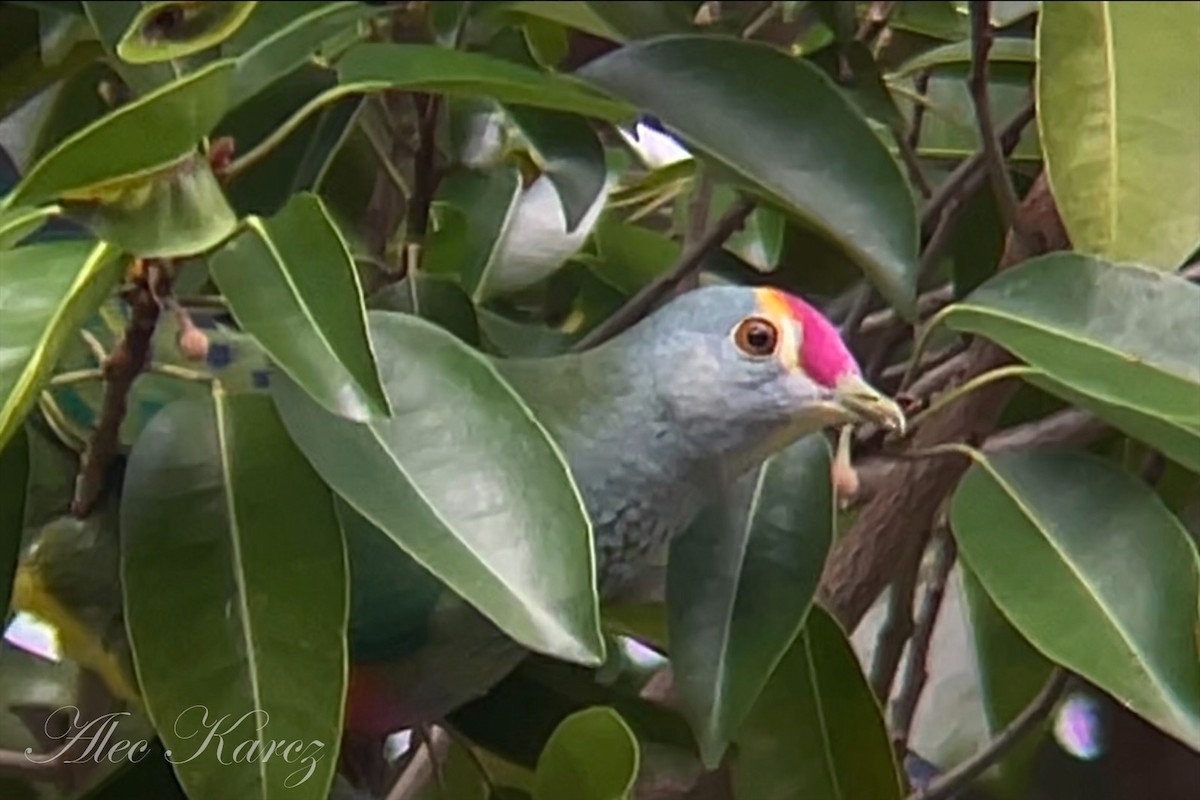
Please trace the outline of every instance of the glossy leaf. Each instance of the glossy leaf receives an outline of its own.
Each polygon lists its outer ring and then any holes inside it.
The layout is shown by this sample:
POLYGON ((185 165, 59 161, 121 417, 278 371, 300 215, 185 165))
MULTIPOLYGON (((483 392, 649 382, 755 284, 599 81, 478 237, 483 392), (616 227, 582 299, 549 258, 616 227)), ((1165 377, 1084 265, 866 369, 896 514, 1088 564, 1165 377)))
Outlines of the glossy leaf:
POLYGON ((148 64, 180 59, 216 46, 236 32, 254 10, 258 3, 239 0, 200 3, 180 0, 165 0, 144 5, 116 46, 117 55, 124 61, 131 64, 148 64))
POLYGON ((39 393, 52 375, 58 358, 69 339, 76 335, 76 328, 97 309, 120 278, 121 261, 116 258, 117 252, 105 244, 78 240, 58 243, 32 245, 0 253, 0 448, 7 443, 35 404, 39 393))
POLYGON ((978 458, 953 494, 949 516, 962 557, 1012 624, 1041 652, 1107 691, 1128 708, 1192 747, 1200 747, 1200 666, 1194 638, 1197 593, 1200 589, 1196 554, 1186 532, 1148 486, 1111 463, 1083 453, 1000 453, 978 458))
POLYGON ((586 32, 594 36, 615 41, 624 41, 624 37, 619 33, 593 8, 591 3, 579 1, 547 3, 533 0, 524 2, 490 3, 480 7, 480 12, 492 10, 520 15, 533 16, 586 32))
POLYGON ((944 319, 950 328, 986 337, 1059 382, 1098 399, 1190 423, 1200 422, 1200 363, 1194 355, 1200 351, 1200 326, 1179 323, 1193 316, 1200 305, 1200 287, 1173 274, 1140 267, 1115 265, 1074 253, 1061 253, 1038 257, 998 274, 946 311, 944 319))
POLYGON ((446 209, 437 214, 435 229, 428 242, 422 260, 422 269, 433 274, 457 275, 469 295, 474 299, 497 262, 506 230, 510 225, 521 190, 520 173, 515 167, 504 166, 486 172, 462 171, 451 174, 440 183, 436 201, 446 209))
POLYGON ((64 200, 62 204, 66 217, 88 228, 95 236, 111 243, 128 254, 144 258, 181 258, 203 253, 215 247, 236 232, 238 221, 206 156, 197 153, 161 172, 122 182, 105 192, 102 200, 64 200))
POLYGON ((126 620, 145 704, 189 798, 325 798, 335 770, 346 683, 347 566, 330 493, 290 441, 266 394, 228 395, 217 389, 209 398, 182 400, 167 407, 152 419, 130 454, 121 506, 122 574, 126 620), (251 757, 218 759, 218 751, 197 734, 217 725, 251 757), (285 759, 280 742, 299 742, 285 759), (265 757, 274 744, 276 758, 265 757))
MULTIPOLYGON (((972 43, 967 40, 940 46, 921 53, 906 62, 894 73, 895 77, 910 75, 934 68, 950 65, 964 65, 969 67, 972 57, 972 43)), ((1036 62, 1036 52, 1035 43, 1029 39, 1013 37, 1001 37, 996 39, 988 53, 989 63, 1004 62, 1012 62, 1032 64, 1036 62)))
POLYGON ((39 207, 23 206, 0 211, 0 250, 9 249, 19 244, 22 240, 38 231, 48 220, 60 214, 62 210, 59 206, 50 205, 39 207))
POLYGON ((637 740, 628 725, 614 709, 597 706, 570 715, 556 727, 538 760, 533 791, 533 800, 558 800, 569 797, 579 800, 628 800, 640 766, 640 752, 637 740))
POLYGON ((442 48, 434 45, 375 43, 360 44, 350 49, 337 63, 340 87, 346 91, 400 90, 438 92, 453 95, 484 95, 501 102, 525 105, 579 114, 611 121, 628 121, 637 114, 631 106, 602 94, 586 84, 570 76, 544 74, 533 69, 482 54, 442 48))
POLYGON ((367 308, 414 314, 426 318, 452 333, 468 345, 478 346, 480 341, 478 321, 475 308, 469 298, 457 284, 445 276, 417 272, 395 283, 389 284, 372 295, 367 301, 367 308))
POLYGON ((117 45, 137 16, 142 12, 143 6, 141 0, 84 0, 80 4, 110 59, 112 66, 137 94, 147 94, 175 80, 177 76, 171 64, 162 63, 138 65, 122 61, 116 51, 117 45))
POLYGON ((1042 374, 1030 374, 1022 377, 1028 382, 1072 404, 1090 412, 1127 435, 1152 446, 1166 456, 1200 475, 1200 423, 1177 420, 1145 413, 1135 408, 1105 402, 1076 391, 1042 374))
POLYGON ((211 259, 210 270, 239 325, 256 337, 277 365, 329 411, 352 420, 365 421, 369 416, 389 414, 389 406, 374 363, 357 272, 341 236, 315 195, 304 193, 295 196, 280 213, 269 219, 251 217, 246 220, 246 231, 211 259))
POLYGON ((508 108, 509 115, 524 137, 532 146, 541 168, 559 195, 565 219, 565 232, 569 234, 575 232, 592 209, 604 190, 607 176, 604 151, 599 138, 586 121, 571 115, 518 106, 508 108))
POLYGON ((727 495, 710 503, 685 534, 672 542, 668 565, 667 596, 670 638, 669 648, 676 675, 675 688, 697 736, 706 767, 716 768, 727 746, 798 633, 809 610, 832 539, 834 512, 829 446, 822 434, 802 439, 741 479, 727 495))
POLYGON ((679 243, 662 234, 644 227, 623 221, 613 213, 605 213, 601 218, 595 230, 594 241, 600 259, 591 268, 600 278, 630 296, 669 270, 678 260, 682 248, 679 243))
POLYGON ((1200 243, 1200 140, 1196 124, 1200 116, 1200 94, 1193 90, 1200 80, 1200 63, 1196 59, 1196 43, 1200 36, 1200 4, 1096 2, 1043 4, 1038 31, 1038 123, 1044 145, 1047 173, 1063 222, 1076 250, 1116 261, 1136 262, 1164 269, 1177 269, 1200 243))
POLYGON ((0 451, 0 505, 0 596, 6 621, 8 616, 9 599, 12 595, 12 584, 19 553, 23 540, 28 478, 30 467, 29 443, 24 428, 19 428, 0 451))
POLYGON ((739 750, 733 766, 735 796, 779 800, 899 800, 902 796, 900 778, 879 707, 846 636, 829 613, 817 605, 811 609, 804 626, 780 662, 736 739, 739 750))
POLYGON ((372 311, 367 318, 392 416, 361 424, 328 414, 290 380, 272 381, 272 392, 289 432, 327 483, 357 511, 394 540, 397 545, 516 640, 530 648, 568 660, 598 666, 604 655, 597 605, 590 525, 567 467, 546 432, 488 359, 433 324, 406 314, 372 311))
POLYGON ((38 203, 53 198, 90 199, 102 196, 108 188, 126 179, 158 171, 181 161, 194 151, 201 138, 213 128, 225 111, 229 85, 233 72, 233 61, 217 61, 123 106, 67 138, 33 166, 19 185, 4 201, 5 208, 38 203))
POLYGON ((913 310, 917 264, 917 232, 915 208, 905 178, 880 140, 837 88, 816 68, 765 45, 710 37, 675 36, 631 44, 588 63, 575 74, 656 116, 695 153, 706 158, 747 188, 839 244, 884 296, 907 314, 913 310))
POLYGON ((289 20, 281 27, 270 31, 238 56, 231 91, 230 107, 234 107, 253 97, 284 75, 299 67, 311 58, 314 50, 331 38, 355 26, 357 22, 382 11, 358 2, 316 3, 314 8, 289 20))

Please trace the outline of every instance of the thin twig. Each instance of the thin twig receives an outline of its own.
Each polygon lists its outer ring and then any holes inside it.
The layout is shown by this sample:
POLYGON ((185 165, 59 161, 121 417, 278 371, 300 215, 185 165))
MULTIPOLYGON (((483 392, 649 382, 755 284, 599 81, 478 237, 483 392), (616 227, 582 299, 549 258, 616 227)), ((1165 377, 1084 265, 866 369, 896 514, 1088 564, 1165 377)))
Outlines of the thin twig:
POLYGON ((855 39, 860 42, 867 43, 872 42, 883 30, 887 25, 891 15, 898 3, 890 0, 874 0, 869 7, 855 35, 855 39))
POLYGON ((927 666, 928 652, 944 596, 947 582, 957 556, 956 543, 943 526, 935 535, 933 562, 920 607, 914 621, 914 629, 899 693, 891 708, 893 740, 899 743, 907 743, 909 738, 916 709, 928 678, 927 666))
POLYGON ((881 703, 887 704, 906 644, 914 632, 913 607, 916 592, 920 564, 918 558, 905 565, 899 565, 892 583, 886 619, 880 629, 875 648, 870 677, 872 686, 881 703))
MULTIPOLYGON (((922 102, 914 102, 913 114, 906 140, 911 148, 915 153, 918 148, 925 114, 927 109, 927 104, 922 102)), ((927 92, 932 70, 924 70, 918 74, 914 81, 916 93, 923 99, 927 92)))
MULTIPOLYGON (((920 218, 922 234, 927 236, 938 223, 947 204, 956 199, 961 203, 965 198, 971 196, 986 177, 987 157, 981 149, 965 160, 948 176, 922 208, 920 218)), ((1036 104, 1032 97, 1001 127, 999 135, 1000 145, 1004 152, 1009 152, 1015 148, 1025 127, 1036 117, 1036 104)))
POLYGON ((932 194, 932 190, 923 172, 916 149, 909 141, 907 134, 893 127, 891 133, 899 153, 908 173, 910 179, 923 198, 928 199, 932 194))
POLYGON ((989 90, 989 64, 988 57, 993 41, 993 32, 989 17, 990 2, 986 0, 972 0, 970 4, 972 55, 969 86, 982 145, 1004 229, 1011 229, 1017 218, 1018 199, 1009 175, 1005 159, 996 136, 992 119, 989 90))
POLYGON ((137 279, 129 297, 131 312, 123 337, 103 365, 106 387, 97 423, 84 453, 71 508, 72 514, 82 519, 91 512, 102 493, 109 464, 118 451, 120 440, 120 429, 126 414, 129 392, 135 380, 149 362, 151 342, 161 309, 156 296, 166 289, 166 276, 156 262, 148 262, 137 279))
POLYGON ((980 775, 999 762, 1010 750, 1053 712, 1069 681, 1069 673, 1056 667, 1040 692, 1022 712, 981 751, 933 781, 925 790, 913 793, 907 800, 944 800, 954 796, 980 775))
POLYGON ((669 272, 646 286, 617 311, 598 325, 576 343, 572 349, 579 352, 602 342, 636 322, 654 307, 656 303, 671 292, 676 286, 699 268, 708 254, 720 247, 737 230, 741 227, 755 206, 754 202, 740 196, 705 236, 692 247, 685 250, 676 266, 669 272))

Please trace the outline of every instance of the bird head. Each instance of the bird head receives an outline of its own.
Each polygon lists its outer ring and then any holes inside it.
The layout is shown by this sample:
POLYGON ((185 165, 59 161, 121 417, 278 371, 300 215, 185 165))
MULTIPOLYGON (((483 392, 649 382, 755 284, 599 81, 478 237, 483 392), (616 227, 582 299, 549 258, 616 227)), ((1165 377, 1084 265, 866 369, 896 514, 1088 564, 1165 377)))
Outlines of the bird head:
POLYGON ((645 320, 637 337, 651 352, 646 362, 655 383, 655 393, 667 407, 667 413, 692 438, 706 443, 704 447, 751 460, 773 453, 803 435, 825 428, 848 424, 873 423, 887 429, 904 431, 906 417, 898 404, 868 383, 835 326, 821 312, 797 296, 774 288, 719 285, 702 287, 679 296, 645 320))

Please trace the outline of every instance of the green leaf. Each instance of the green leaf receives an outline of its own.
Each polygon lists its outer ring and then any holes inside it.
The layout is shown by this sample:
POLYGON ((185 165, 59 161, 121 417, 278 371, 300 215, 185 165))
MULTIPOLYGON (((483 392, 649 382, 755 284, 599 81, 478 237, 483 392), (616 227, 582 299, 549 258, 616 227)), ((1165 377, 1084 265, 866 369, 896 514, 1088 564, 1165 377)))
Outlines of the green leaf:
POLYGON ((668 564, 667 595, 670 639, 669 648, 676 675, 675 689, 697 735, 704 764, 711 770, 718 766, 729 742, 751 710, 772 673, 798 633, 809 610, 833 536, 834 509, 829 448, 823 434, 806 437, 741 479, 725 496, 710 502, 686 533, 672 543, 668 564))
POLYGON ((539 0, 531 2, 488 3, 480 7, 480 13, 491 11, 523 16, 529 16, 547 20, 580 30, 600 38, 621 42, 625 40, 589 3, 584 1, 546 3, 539 0))
POLYGON ((63 200, 62 205, 65 216, 89 229, 96 237, 109 242, 130 255, 146 258, 182 258, 203 253, 215 247, 236 232, 238 221, 206 156, 197 153, 158 173, 122 182, 105 191, 103 199, 83 200, 63 200))
POLYGON ((778 264, 783 249, 786 224, 786 220, 783 215, 771 208, 759 206, 748 218, 742 230, 735 233, 726 243, 726 248, 737 255, 744 261, 761 272, 772 272, 778 264))
POLYGON ((879 707, 847 638, 834 619, 819 605, 811 608, 803 628, 776 669, 736 739, 739 750, 733 765, 734 790, 737 797, 788 800, 898 800, 903 797, 898 770, 879 707))
POLYGON ((996 0, 990 4, 989 13, 989 18, 992 25, 998 28, 1007 27, 1035 13, 1039 10, 1040 3, 1036 0, 996 0))
POLYGON ((1117 261, 1128 261, 1174 270, 1200 245, 1200 140, 1196 127, 1200 116, 1200 62, 1196 58, 1196 43, 1200 38, 1200 4, 1087 2, 1043 4, 1038 31, 1038 125, 1044 145, 1047 175, 1065 226, 1075 250, 1117 261))
POLYGON ((121 60, 116 51, 116 46, 143 8, 141 0, 84 0, 81 5, 105 50, 111 57, 112 66, 128 84, 135 93, 143 94, 154 91, 169 83, 178 77, 171 64, 155 64, 135 65, 121 60))
POLYGON ((0 505, 0 596, 3 600, 3 619, 8 620, 8 607, 12 592, 12 584, 19 553, 23 540, 28 479, 30 468, 29 442, 24 429, 20 427, 0 451, 0 505))
POLYGON ((146 708, 189 797, 196 799, 222 797, 263 798, 283 796, 324 800, 335 772, 347 677, 347 565, 331 495, 291 442, 265 394, 229 395, 216 388, 210 398, 178 400, 152 419, 130 454, 121 506, 122 574, 126 619, 146 708), (234 760, 194 734, 219 723, 227 745, 237 744, 244 757, 234 760), (282 743, 298 742, 284 759, 282 743))
POLYGON ((1024 380, 1073 404, 1090 412, 1127 435, 1146 443, 1158 450, 1166 456, 1200 475, 1200 423, 1188 422, 1147 414, 1135 408, 1105 402, 1075 391, 1043 374, 1035 373, 1023 376, 1024 380))
POLYGON ((1179 276, 1141 267, 1115 265, 1074 253, 1056 253, 1030 260, 997 275, 943 313, 948 327, 988 338, 1057 381, 1100 400, 1189 423, 1200 423, 1200 359, 1200 326, 1181 324, 1200 308, 1200 287, 1179 276))
POLYGON ((122 261, 115 250, 103 243, 76 240, 46 244, 32 245, 0 253, 0 448, 7 443, 35 404, 39 393, 51 376, 61 352, 78 327, 97 309, 120 278, 122 261))
POLYGON ((1149 487, 1111 463, 1086 453, 1002 453, 978 457, 951 497, 950 518, 961 555, 1005 616, 1039 651, 1115 696, 1123 705, 1194 748, 1200 747, 1200 666, 1194 634, 1198 590, 1197 557, 1186 532, 1149 487))
POLYGON ((239 29, 259 3, 239 0, 197 3, 178 0, 164 0, 145 5, 116 45, 116 54, 125 62, 138 65, 157 63, 186 57, 218 45, 239 29))
POLYGON ((211 259, 210 270, 238 324, 255 337, 279 367, 331 413, 358 421, 390 413, 388 401, 376 370, 357 271, 344 242, 317 196, 304 192, 294 196, 285 208, 269 220, 255 216, 246 219, 246 230, 211 259))
POLYGON ((147 175, 178 163, 193 153, 200 139, 214 127, 224 113, 234 64, 229 60, 216 62, 130 102, 69 137, 38 161, 3 203, 4 208, 33 204, 58 197, 74 199, 93 199, 129 179, 147 175))
POLYGON ((370 7, 358 2, 318 3, 312 10, 288 20, 286 24, 269 32, 238 56, 231 91, 230 108, 235 107, 256 95, 279 78, 301 66, 313 56, 313 51, 332 38, 355 26, 361 20, 387 9, 370 7))
POLYGON ((414 314, 426 318, 452 333, 468 345, 479 346, 480 338, 476 310, 469 298, 457 284, 445 276, 428 274, 418 271, 395 283, 389 284, 372 295, 367 301, 367 308, 414 314))
POLYGON ((905 179, 886 148, 849 101, 819 69, 768 46, 738 40, 696 36, 674 36, 631 44, 589 63, 575 74, 655 115, 694 152, 736 177, 738 183, 837 243, 854 260, 889 302, 908 315, 914 310, 918 231, 914 204, 905 179))
POLYGON ((337 68, 341 91, 368 91, 399 90, 437 92, 452 95, 484 95, 504 103, 519 104, 579 114, 611 121, 630 121, 638 113, 632 106, 598 92, 587 84, 567 75, 545 74, 524 66, 478 53, 460 51, 429 45, 366 42, 353 47, 338 61, 337 68))
POLYGON ((24 239, 37 231, 51 218, 59 215, 63 211, 59 206, 50 205, 41 207, 25 206, 0 211, 0 250, 6 250, 16 246, 24 239))
POLYGON ((612 708, 596 706, 570 715, 556 727, 538 760, 533 793, 534 800, 557 800, 568 797, 580 800, 626 800, 630 797, 640 764, 640 750, 633 732, 619 714, 612 708))
POLYGON ((587 216, 604 189, 607 175, 604 151, 599 139, 589 124, 576 116, 519 106, 511 106, 507 110, 512 120, 536 153, 540 167, 558 192, 565 217, 566 234, 574 232, 587 216))
POLYGON ((371 311, 367 322, 393 416, 359 424, 329 414, 286 378, 272 384, 272 391, 288 431, 327 483, 357 511, 394 540, 408 554, 525 647, 567 660, 598 666, 604 658, 594 574, 591 527, 565 462, 543 427, 486 358, 437 326, 408 314, 371 311))
POLYGON ((595 231, 594 240, 600 259, 590 267, 603 280, 624 293, 632 295, 668 271, 678 259, 682 248, 679 243, 662 234, 641 226, 623 221, 612 212, 602 215, 595 231))
MULTIPOLYGON (((972 43, 968 41, 959 41, 922 52, 901 65, 891 77, 901 77, 921 72, 929 69, 950 65, 969 65, 972 59, 972 43)), ((1036 48, 1033 40, 1013 37, 1001 37, 996 39, 988 53, 988 63, 1011 62, 1030 64, 1036 63, 1036 48)))
POLYGON ((506 165, 484 172, 463 169, 447 176, 439 185, 435 203, 445 208, 436 212, 436 226, 422 254, 422 269, 433 274, 458 276, 464 289, 474 299, 497 261, 505 233, 511 222, 521 190, 520 172, 516 167, 506 165))
POLYGON ((639 0, 603 0, 603 2, 585 2, 586 6, 609 27, 616 31, 628 40, 653 37, 686 32, 693 28, 693 20, 695 11, 701 3, 670 0, 663 2, 643 2, 639 0))
MULTIPOLYGON (((477 758, 466 750, 465 746, 456 739, 452 739, 444 756, 441 756, 440 773, 440 780, 427 781, 424 787, 412 795, 412 800, 493 800, 486 776, 481 772, 477 758)), ((370 800, 369 796, 363 795, 361 800, 370 800)))

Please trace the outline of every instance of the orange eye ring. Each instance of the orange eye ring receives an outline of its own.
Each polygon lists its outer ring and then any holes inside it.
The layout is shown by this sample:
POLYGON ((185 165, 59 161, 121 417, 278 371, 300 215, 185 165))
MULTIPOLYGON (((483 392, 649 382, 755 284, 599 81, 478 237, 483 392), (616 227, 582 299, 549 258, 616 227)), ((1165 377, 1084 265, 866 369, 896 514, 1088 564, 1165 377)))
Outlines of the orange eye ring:
POLYGON ((777 350, 780 339, 779 331, 775 324, 770 321, 760 317, 750 317, 740 322, 734 333, 734 341, 736 345, 743 353, 756 358, 761 358, 773 355, 777 350))

